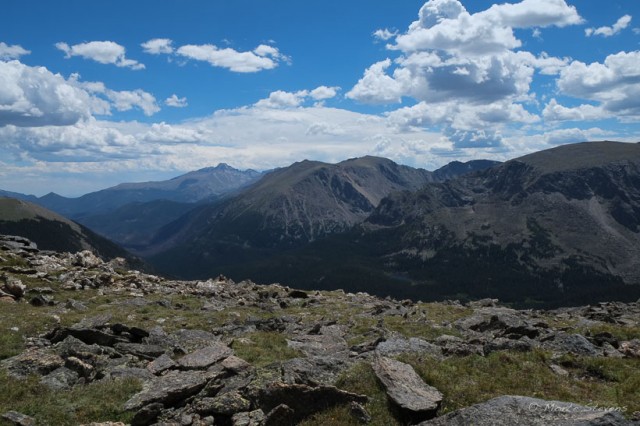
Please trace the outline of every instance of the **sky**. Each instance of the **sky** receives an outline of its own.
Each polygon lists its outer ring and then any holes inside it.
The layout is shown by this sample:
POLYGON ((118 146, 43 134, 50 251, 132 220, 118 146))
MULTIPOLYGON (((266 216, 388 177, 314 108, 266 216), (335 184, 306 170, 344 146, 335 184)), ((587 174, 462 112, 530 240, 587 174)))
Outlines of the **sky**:
POLYGON ((294 0, 113 0, 107 1, 3 0, 0 8, 0 189, 41 196, 52 191, 65 196, 77 196, 121 183, 168 179, 192 170, 224 163, 240 169, 267 170, 307 159, 332 162, 368 155, 387 157, 399 163, 432 170, 454 160, 490 159, 506 160, 561 144, 597 140, 640 141, 640 0, 513 0, 504 3, 480 0, 325 0, 319 3, 294 0))

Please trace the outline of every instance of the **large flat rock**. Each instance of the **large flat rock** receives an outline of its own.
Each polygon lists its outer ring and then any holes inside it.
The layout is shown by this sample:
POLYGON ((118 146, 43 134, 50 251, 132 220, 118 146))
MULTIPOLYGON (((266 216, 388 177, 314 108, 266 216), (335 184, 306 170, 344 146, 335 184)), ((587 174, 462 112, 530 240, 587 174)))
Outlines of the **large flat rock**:
POLYGON ((413 422, 420 421, 434 417, 443 397, 442 393, 435 388, 425 383, 410 365, 385 357, 379 357, 374 360, 372 365, 376 375, 385 388, 389 398, 398 408, 405 421, 413 422))
POLYGON ((159 402, 167 406, 171 406, 199 392, 206 384, 211 379, 215 377, 215 373, 210 373, 199 371, 169 371, 166 375, 159 377, 144 384, 143 390, 136 394, 125 403, 124 410, 136 410, 144 406, 152 403, 159 402))
POLYGON ((441 417, 420 423, 420 426, 464 426, 472 424, 476 426, 510 426, 514 425, 543 426, 551 425, 558 426, 599 426, 603 425, 614 426, 629 426, 637 423, 625 419, 621 413, 571 403, 556 401, 550 401, 520 396, 501 396, 488 401, 455 411, 441 417))
POLYGON ((233 354, 233 350, 224 344, 217 342, 213 342, 208 346, 188 354, 178 360, 178 364, 181 368, 188 369, 205 369, 214 364, 232 355, 233 354))

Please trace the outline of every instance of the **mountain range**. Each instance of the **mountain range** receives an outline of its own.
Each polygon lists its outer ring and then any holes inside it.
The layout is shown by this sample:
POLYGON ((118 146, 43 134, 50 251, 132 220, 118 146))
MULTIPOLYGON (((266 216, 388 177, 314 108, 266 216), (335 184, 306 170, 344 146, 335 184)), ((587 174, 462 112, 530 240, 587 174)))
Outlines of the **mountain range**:
MULTIPOLYGON (((640 144, 597 142, 562 146, 456 176, 438 183, 432 174, 421 174, 420 190, 396 187, 367 209, 357 209, 359 196, 348 197, 350 210, 341 205, 344 184, 324 185, 291 195, 291 189, 308 185, 310 175, 317 183, 335 180, 316 164, 307 164, 308 175, 296 182, 272 178, 275 187, 290 197, 274 197, 268 177, 223 205, 205 207, 185 222, 172 224, 163 234, 165 247, 149 259, 166 273, 192 278, 224 273, 236 278, 291 283, 308 288, 338 288, 422 299, 498 297, 511 303, 535 307, 592 302, 613 297, 635 300, 640 296, 640 144), (344 217, 354 219, 340 228, 328 220, 341 211, 344 217), (333 216, 324 216, 311 206, 329 206, 333 216), (322 232, 303 232, 303 225, 322 232)), ((388 164, 378 158, 377 167, 388 164)), ((374 163, 372 158, 355 161, 374 163)))
MULTIPOLYGON (((149 256, 164 272, 181 275, 186 272, 192 277, 204 276, 221 267, 261 259, 284 250, 296 250, 312 242, 346 231, 365 220, 383 198, 396 191, 414 191, 437 179, 436 173, 399 165, 387 159, 369 156, 347 160, 336 164, 308 161, 303 161, 267 174, 259 181, 237 195, 222 202, 200 207, 164 228, 142 254, 149 256)), ((493 163, 481 162, 469 162, 466 167, 442 170, 443 176, 485 167, 493 163)))
POLYGON ((75 219, 142 256, 164 274, 191 279, 224 274, 238 280, 249 278, 264 282, 281 282, 307 288, 342 289, 426 300, 498 297, 514 305, 543 306, 584 303, 615 298, 636 301, 640 293, 640 143, 591 142, 561 146, 501 163, 483 160, 465 163, 453 162, 434 172, 398 165, 384 158, 366 157, 330 164, 307 160, 265 173, 242 172, 225 165, 190 173, 169 181, 140 184, 125 184, 87 195, 66 204, 62 197, 44 196, 36 202, 58 200, 57 211, 74 211, 75 219), (81 206, 92 204, 93 212, 81 206))

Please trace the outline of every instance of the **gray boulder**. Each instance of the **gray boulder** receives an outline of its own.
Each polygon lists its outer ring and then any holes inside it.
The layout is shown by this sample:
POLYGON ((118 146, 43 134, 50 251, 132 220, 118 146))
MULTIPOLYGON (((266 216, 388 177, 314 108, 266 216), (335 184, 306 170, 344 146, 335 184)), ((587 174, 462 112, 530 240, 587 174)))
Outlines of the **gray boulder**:
POLYGON ((391 401, 397 407, 404 422, 413 423, 434 417, 444 396, 435 388, 426 384, 410 365, 385 357, 380 357, 375 359, 372 366, 376 375, 386 390, 387 395, 391 401))

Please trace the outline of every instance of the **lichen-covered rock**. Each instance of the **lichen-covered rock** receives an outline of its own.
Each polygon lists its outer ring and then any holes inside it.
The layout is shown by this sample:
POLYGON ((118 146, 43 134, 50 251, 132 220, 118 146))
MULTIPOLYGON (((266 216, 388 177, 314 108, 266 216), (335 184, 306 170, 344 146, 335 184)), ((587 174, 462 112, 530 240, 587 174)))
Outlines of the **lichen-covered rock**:
POLYGON ((238 392, 229 392, 210 398, 205 398, 197 400, 192 404, 192 409, 199 414, 204 415, 208 414, 219 415, 231 416, 237 413, 249 411, 251 408, 251 403, 238 392))

